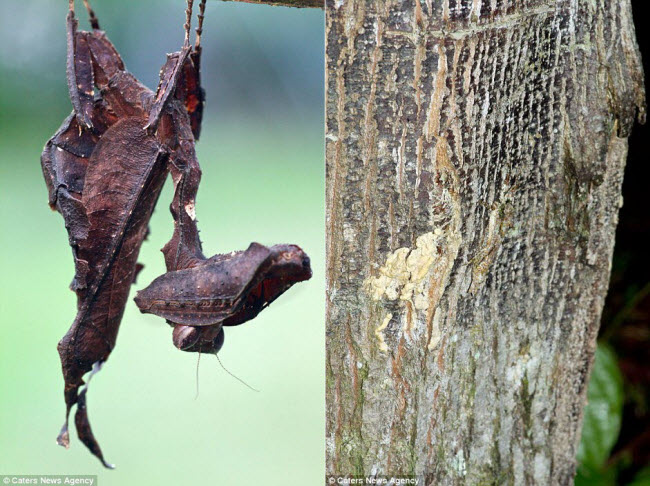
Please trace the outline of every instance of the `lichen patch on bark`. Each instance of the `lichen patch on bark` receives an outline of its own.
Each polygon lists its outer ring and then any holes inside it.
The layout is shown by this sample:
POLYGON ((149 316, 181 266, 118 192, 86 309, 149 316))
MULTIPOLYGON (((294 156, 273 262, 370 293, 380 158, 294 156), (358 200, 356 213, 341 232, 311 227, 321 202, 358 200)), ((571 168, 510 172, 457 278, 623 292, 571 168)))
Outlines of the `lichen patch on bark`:
POLYGON ((375 301, 384 298, 391 300, 412 301, 416 309, 425 311, 428 306, 426 287, 427 282, 425 279, 438 257, 436 250, 439 246, 437 242, 443 233, 438 229, 433 232, 427 233, 417 238, 416 247, 412 249, 408 248, 400 248, 387 256, 386 262, 379 270, 379 276, 369 278, 366 285, 371 296, 375 301))
MULTIPOLYGON (((450 235, 438 228, 432 232, 426 233, 417 238, 415 248, 400 248, 389 254, 384 265, 378 271, 378 275, 368 278, 365 283, 365 289, 374 301, 386 300, 399 302, 405 311, 410 313, 411 309, 422 312, 423 317, 431 309, 434 314, 454 263, 460 242, 458 235, 450 235)), ((429 346, 439 340, 439 329, 435 328, 429 346)), ((392 316, 390 313, 390 318, 382 323, 381 330, 386 328, 392 316)), ((379 348, 384 350, 385 342, 382 337, 379 348)), ((409 323, 413 322, 412 315, 405 318, 409 323)), ((408 331, 411 325, 406 325, 403 331, 408 331)))

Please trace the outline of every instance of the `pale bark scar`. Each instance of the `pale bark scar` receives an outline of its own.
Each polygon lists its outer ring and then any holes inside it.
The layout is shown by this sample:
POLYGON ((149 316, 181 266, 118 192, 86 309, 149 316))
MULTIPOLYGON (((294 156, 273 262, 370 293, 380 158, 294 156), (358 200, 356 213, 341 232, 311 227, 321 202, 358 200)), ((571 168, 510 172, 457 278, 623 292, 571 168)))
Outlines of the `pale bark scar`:
POLYGON ((367 279, 367 287, 373 300, 380 300, 384 297, 389 300, 412 301, 416 310, 425 310, 428 306, 428 302, 426 289, 427 285, 427 276, 437 257, 436 250, 438 246, 437 242, 442 235, 442 231, 438 228, 432 232, 417 237, 415 249, 405 248, 400 248, 389 254, 384 265, 379 270, 379 276, 367 279))
POLYGON ((441 313, 437 308, 433 316, 431 336, 427 348, 431 350, 435 349, 439 343, 442 335, 440 329, 440 319, 441 313))
POLYGON ((379 341, 379 345, 378 343, 379 349, 383 352, 387 352, 388 348, 384 338, 383 332, 386 328, 392 319, 393 315, 389 313, 384 319, 381 325, 375 330, 375 334, 379 341))
MULTIPOLYGON (((434 318, 441 299, 447 284, 462 241, 460 230, 462 225, 459 195, 459 180, 455 169, 449 158, 449 147, 445 138, 439 137, 432 154, 435 168, 446 187, 443 193, 447 209, 444 219, 447 223, 443 226, 436 226, 433 231, 420 235, 416 240, 415 248, 402 247, 387 255, 384 265, 379 268, 377 276, 369 277, 363 285, 372 300, 377 301, 384 299, 401 303, 407 313, 409 310, 407 304, 411 304, 416 318, 407 318, 404 332, 411 334, 417 321, 426 323, 428 334, 428 348, 433 349, 441 339, 440 324, 440 315, 434 318), (421 318, 417 317, 418 312, 422 313, 421 318)), ((385 321, 377 328, 376 333, 383 331, 389 323, 385 321)), ((382 337, 380 344, 380 350, 386 345, 382 337)))

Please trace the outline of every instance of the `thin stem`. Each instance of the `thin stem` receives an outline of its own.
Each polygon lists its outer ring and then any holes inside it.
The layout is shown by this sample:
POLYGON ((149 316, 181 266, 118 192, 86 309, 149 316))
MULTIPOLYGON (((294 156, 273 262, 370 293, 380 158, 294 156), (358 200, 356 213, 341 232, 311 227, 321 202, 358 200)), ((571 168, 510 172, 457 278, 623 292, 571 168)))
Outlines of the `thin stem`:
POLYGON ((186 21, 184 26, 185 32, 184 47, 189 47, 189 39, 191 24, 191 20, 194 0, 187 0, 186 17, 186 21))
POLYGON ((202 0, 199 6, 198 21, 198 26, 196 30, 195 50, 198 51, 201 47, 200 48, 201 37, 203 30, 203 23, 205 16, 206 0, 202 0))

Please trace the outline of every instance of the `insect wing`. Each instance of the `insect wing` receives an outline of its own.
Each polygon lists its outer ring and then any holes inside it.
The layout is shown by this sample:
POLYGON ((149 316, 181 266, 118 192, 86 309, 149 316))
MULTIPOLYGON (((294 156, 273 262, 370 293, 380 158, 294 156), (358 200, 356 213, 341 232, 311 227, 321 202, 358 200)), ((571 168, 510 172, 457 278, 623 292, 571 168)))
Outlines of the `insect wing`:
MULTIPOLYGON (((143 118, 127 118, 114 124, 98 142, 92 155, 86 173, 82 202, 88 226, 86 237, 76 240, 77 288, 78 312, 74 322, 58 346, 65 382, 67 414, 78 399, 78 390, 83 383, 82 376, 91 369, 94 363, 106 361, 114 345, 130 287, 134 277, 139 250, 147 230, 147 225, 166 176, 166 157, 153 137, 148 136, 143 129, 143 118)), ((80 438, 95 454, 98 449, 89 446, 95 443, 84 408, 76 428, 80 438)), ((67 430, 59 440, 64 444, 67 440, 67 430)))
POLYGON ((212 257, 203 264, 193 268, 166 273, 156 279, 145 289, 137 294, 136 303, 142 312, 155 314, 177 324, 200 326, 216 324, 236 313, 242 305, 243 297, 250 283, 256 281, 258 275, 268 262, 270 252, 268 248, 253 242, 246 251, 212 257))

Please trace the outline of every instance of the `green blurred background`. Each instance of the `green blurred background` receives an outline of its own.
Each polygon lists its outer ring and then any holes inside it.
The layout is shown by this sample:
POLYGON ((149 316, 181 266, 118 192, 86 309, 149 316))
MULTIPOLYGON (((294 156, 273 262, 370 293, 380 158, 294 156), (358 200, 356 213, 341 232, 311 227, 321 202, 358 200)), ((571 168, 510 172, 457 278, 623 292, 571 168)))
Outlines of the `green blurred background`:
MULTIPOLYGON (((206 255, 246 248, 250 242, 299 244, 312 258, 314 278, 293 288, 252 322, 228 330, 220 357, 228 369, 261 391, 256 394, 226 374, 213 356, 203 356, 200 368, 200 397, 195 401, 195 371, 197 355, 178 352, 171 343, 171 329, 158 317, 141 315, 131 299, 127 307, 115 350, 89 390, 89 419, 108 460, 117 464, 116 471, 105 471, 72 433, 70 451, 55 445, 55 438, 64 419, 63 384, 56 344, 74 319, 76 298, 67 287, 73 275, 73 262, 61 216, 49 210, 39 159, 42 147, 71 110, 65 82, 65 18, 67 1, 26 0, 0 2, 0 260, 2 271, 0 285, 0 474, 98 474, 100 485, 149 484, 192 484, 205 481, 215 484, 319 484, 324 470, 324 172, 323 155, 323 11, 208 1, 204 38, 204 85, 207 91, 206 118, 197 151, 204 174, 196 206, 206 255)), ((128 69, 153 89, 165 54, 181 46, 185 4, 182 0, 96 1, 92 4, 103 27, 124 58, 128 69)), ((160 249, 172 234, 169 179, 151 222, 151 234, 139 257, 145 266, 131 295, 165 270, 160 249)), ((80 1, 77 10, 83 28, 89 27, 80 1)))

